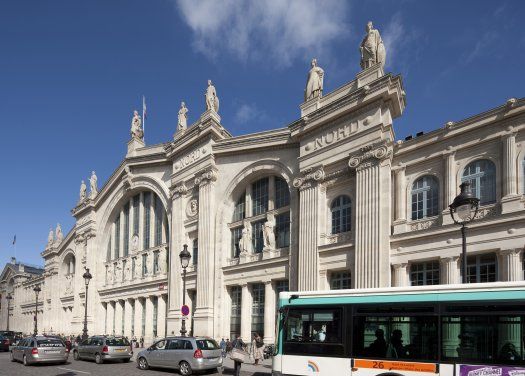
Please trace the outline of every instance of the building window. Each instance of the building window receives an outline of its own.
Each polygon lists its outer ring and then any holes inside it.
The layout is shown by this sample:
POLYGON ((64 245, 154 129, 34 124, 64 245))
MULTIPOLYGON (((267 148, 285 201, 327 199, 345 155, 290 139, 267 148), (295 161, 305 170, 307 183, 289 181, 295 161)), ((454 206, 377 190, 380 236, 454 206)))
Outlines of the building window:
POLYGON ((162 243, 162 224, 163 214, 164 210, 163 205, 159 197, 155 195, 155 236, 154 243, 156 247, 162 243))
POLYGON ((151 208, 151 193, 149 192, 144 192, 143 197, 144 195, 144 217, 143 222, 144 220, 143 239, 143 249, 148 249, 150 246, 150 230, 151 222, 150 224, 151 208))
POLYGON ((153 266, 153 275, 156 275, 159 271, 159 257, 160 253, 159 251, 155 251, 154 253, 153 266))
POLYGON ((241 322, 241 312, 242 292, 242 288, 239 286, 234 286, 230 288, 231 304, 231 312, 230 317, 231 315, 230 328, 230 338, 237 338, 235 336, 240 334, 241 322))
POLYGON ((231 231, 232 236, 231 239, 231 245, 232 257, 235 258, 239 257, 240 253, 239 244, 239 240, 241 239, 242 235, 242 231, 243 227, 236 227, 238 228, 233 228, 231 231))
POLYGON ((275 217, 276 219, 275 231, 276 233, 276 247, 281 248, 288 247, 290 243, 290 213, 286 212, 275 217))
POLYGON ((263 251, 264 245, 263 232, 264 224, 267 220, 265 219, 255 222, 252 223, 252 241, 253 253, 259 253, 263 251))
POLYGON ((156 338, 157 336, 157 332, 158 312, 158 296, 157 298, 156 296, 152 298, 153 308, 153 337, 156 338))
POLYGON ((290 195, 288 187, 286 181, 279 177, 275 177, 275 207, 276 209, 284 207, 289 205, 290 201, 290 195))
POLYGON ((139 234, 139 224, 140 216, 139 218, 140 202, 140 194, 138 194, 133 197, 133 234, 139 234))
POLYGON ((112 241, 112 237, 110 236, 108 241, 107 248, 106 261, 110 261, 111 259, 111 249, 112 241))
POLYGON ((416 220, 428 217, 432 217, 438 215, 439 187, 437 179, 432 176, 423 176, 414 182, 412 189, 412 220, 416 220))
POLYGON ((193 261, 193 265, 197 265, 198 263, 198 239, 194 239, 192 245, 192 250, 193 258, 192 256, 193 261))
POLYGON ((467 257, 467 283, 474 283, 495 282, 497 279, 497 263, 495 254, 491 253, 492 254, 488 254, 472 256, 467 257))
POLYGON ((244 219, 246 214, 245 209, 245 192, 243 192, 243 193, 235 205, 233 219, 234 222, 239 221, 244 219))
POLYGON ((264 178, 257 181, 252 184, 252 205, 253 211, 252 215, 256 216, 257 215, 265 213, 268 209, 269 194, 268 192, 269 178, 264 178))
POLYGON ((115 241, 114 258, 117 259, 119 258, 120 248, 120 214, 119 214, 116 219, 115 222, 115 241))
POLYGON ((143 254, 142 257, 142 277, 144 277, 148 274, 147 261, 147 254, 143 254))
POLYGON ((465 168, 462 178, 462 182, 470 182, 470 187, 473 194, 480 199, 480 205, 484 205, 494 203, 496 200, 496 171, 494 163, 490 160, 482 159, 469 163, 465 168))
POLYGON ((331 273, 330 284, 332 290, 346 289, 350 289, 351 287, 351 276, 350 272, 333 272, 335 273, 331 273))
POLYGON ((124 256, 128 256, 129 252, 129 231, 130 225, 129 221, 130 209, 130 205, 128 201, 124 207, 124 235, 123 254, 124 256))
POLYGON ((252 332, 258 333, 262 337, 264 337, 264 316, 265 294, 265 288, 264 284, 252 284, 252 321, 251 328, 252 332))
POLYGON ((411 264, 410 269, 410 278, 412 286, 431 285, 436 285, 440 283, 440 266, 438 261, 430 261, 432 262, 417 263, 411 264))
POLYGON ((351 201, 349 197, 345 195, 341 195, 334 200, 331 205, 331 216, 332 222, 331 233, 336 234, 346 232, 351 230, 351 201))

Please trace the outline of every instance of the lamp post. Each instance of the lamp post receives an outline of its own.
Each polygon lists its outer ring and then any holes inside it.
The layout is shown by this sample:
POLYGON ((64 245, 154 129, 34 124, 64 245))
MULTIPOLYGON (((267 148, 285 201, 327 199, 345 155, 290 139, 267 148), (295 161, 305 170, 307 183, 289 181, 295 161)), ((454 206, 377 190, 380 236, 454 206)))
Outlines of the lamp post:
POLYGON ((38 296, 41 291, 40 285, 36 285, 33 290, 35 293, 36 300, 35 301, 35 308, 34 327, 34 335, 36 336, 38 333, 38 296))
POLYGON ((13 298, 11 294, 9 292, 6 297, 7 301, 7 323, 6 327, 7 326, 6 330, 9 331, 9 327, 10 311, 10 302, 12 299, 13 298))
POLYGON ((84 272, 83 277, 85 284, 86 288, 85 295, 85 306, 84 325, 82 339, 82 340, 86 340, 88 338, 87 319, 87 314, 88 294, 88 289, 89 283, 92 278, 92 276, 89 271, 89 268, 85 268, 85 274, 84 272))
MULTIPOLYGON (((181 265, 183 269, 183 305, 185 305, 185 301, 186 281, 186 268, 188 267, 190 259, 191 259, 191 255, 187 248, 189 247, 185 244, 183 246, 183 250, 181 251, 179 255, 181 263, 181 265)), ((186 334, 185 318, 183 316, 182 320, 181 331, 180 329, 181 336, 185 336, 186 334)))
POLYGON ((460 186, 460 193, 449 206, 451 216, 454 222, 455 223, 461 225, 462 241, 462 268, 463 272, 462 279, 462 283, 467 284, 467 261, 466 238, 466 225, 474 220, 477 214, 479 207, 479 199, 472 194, 469 182, 463 182, 460 186))

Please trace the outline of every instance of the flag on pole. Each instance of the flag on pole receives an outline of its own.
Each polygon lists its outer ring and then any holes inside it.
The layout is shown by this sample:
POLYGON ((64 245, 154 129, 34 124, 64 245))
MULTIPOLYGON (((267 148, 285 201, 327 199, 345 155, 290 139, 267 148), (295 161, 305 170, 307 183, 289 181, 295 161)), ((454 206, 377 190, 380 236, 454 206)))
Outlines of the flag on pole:
POLYGON ((146 119, 147 115, 147 109, 146 104, 145 97, 143 94, 143 119, 146 119))
POLYGON ((15 233, 12 244, 13 245, 17 244, 16 243, 16 235, 15 233))

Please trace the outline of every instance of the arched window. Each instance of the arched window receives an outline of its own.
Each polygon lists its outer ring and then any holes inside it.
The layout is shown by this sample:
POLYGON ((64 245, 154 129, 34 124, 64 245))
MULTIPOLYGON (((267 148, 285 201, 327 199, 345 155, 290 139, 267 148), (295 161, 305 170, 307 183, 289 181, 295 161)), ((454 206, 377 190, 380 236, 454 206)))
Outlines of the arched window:
POLYGON ((465 168, 462 178, 462 182, 469 182, 473 194, 480 199, 480 205, 484 205, 494 203, 496 200, 496 170, 493 161, 482 159, 469 163, 465 168))
POLYGON ((415 181, 412 187, 412 220, 416 220, 424 218, 438 215, 439 189, 439 185, 437 180, 435 177, 426 175, 420 178, 415 181))
POLYGON ((351 230, 351 201, 349 197, 345 195, 341 195, 334 199, 331 205, 331 233, 336 234, 349 231, 351 230))

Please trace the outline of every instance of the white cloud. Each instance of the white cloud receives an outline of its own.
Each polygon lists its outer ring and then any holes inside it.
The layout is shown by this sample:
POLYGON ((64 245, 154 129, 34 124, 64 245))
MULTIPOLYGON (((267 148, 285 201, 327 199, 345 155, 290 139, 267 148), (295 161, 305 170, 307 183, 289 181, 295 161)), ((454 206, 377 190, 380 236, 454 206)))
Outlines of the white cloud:
POLYGON ((386 25, 382 34, 382 38, 384 42, 386 51, 386 67, 392 69, 401 70, 406 76, 413 62, 418 61, 422 42, 422 34, 417 30, 413 28, 408 29, 403 22, 402 13, 398 12, 392 16, 390 20, 386 25))
POLYGON ((385 47, 387 53, 386 60, 386 66, 390 68, 395 60, 398 50, 400 41, 405 33, 405 29, 401 19, 400 13, 395 13, 392 17, 388 24, 386 25, 385 30, 382 37, 385 47))
POLYGON ((347 37, 348 29, 345 20, 348 13, 348 3, 343 0, 259 0, 255 1, 245 0, 174 0, 184 20, 193 32, 193 47, 212 60, 225 52, 244 62, 249 60, 267 58, 275 65, 282 67, 289 66, 296 57, 305 58, 328 51, 333 40, 347 37))
POLYGON ((234 117, 235 122, 242 125, 254 120, 258 118, 258 120, 265 119, 267 115, 263 111, 259 110, 255 104, 248 104, 244 103, 239 105, 235 114, 234 117))

